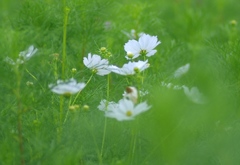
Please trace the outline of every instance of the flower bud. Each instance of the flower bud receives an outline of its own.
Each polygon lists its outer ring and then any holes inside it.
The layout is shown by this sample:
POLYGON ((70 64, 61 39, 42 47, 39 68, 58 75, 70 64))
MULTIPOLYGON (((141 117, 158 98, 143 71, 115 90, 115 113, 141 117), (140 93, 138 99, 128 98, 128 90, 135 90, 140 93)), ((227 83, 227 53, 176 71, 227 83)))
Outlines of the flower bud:
POLYGON ((84 111, 88 111, 89 110, 89 106, 88 105, 84 105, 83 108, 84 111))
POLYGON ((71 74, 75 74, 77 70, 76 68, 72 68, 71 72, 73 73, 71 74))
POLYGON ((127 52, 127 57, 131 59, 133 58, 133 53, 131 52, 127 52))
POLYGON ((26 84, 28 86, 33 86, 33 82, 27 81, 26 84))

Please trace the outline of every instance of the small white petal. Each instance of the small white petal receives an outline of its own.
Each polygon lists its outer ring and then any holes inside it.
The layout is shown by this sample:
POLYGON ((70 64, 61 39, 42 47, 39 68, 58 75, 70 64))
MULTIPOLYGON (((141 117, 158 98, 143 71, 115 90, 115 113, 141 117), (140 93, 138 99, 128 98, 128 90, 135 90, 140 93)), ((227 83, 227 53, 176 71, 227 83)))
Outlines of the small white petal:
POLYGON ((63 94, 74 94, 82 90, 86 85, 85 83, 77 83, 77 82, 74 78, 70 79, 66 81, 58 80, 56 85, 54 84, 49 84, 49 88, 50 88, 52 92, 62 95, 63 94))
POLYGON ((200 93, 197 87, 193 87, 190 89, 186 86, 182 86, 183 89, 185 94, 188 98, 189 99, 193 102, 199 104, 204 104, 206 103, 206 99, 202 93, 200 93))
POLYGON ((83 62, 86 67, 92 70, 96 70, 96 74, 103 76, 108 74, 112 71, 110 70, 109 69, 109 64, 108 66, 109 61, 106 59, 100 59, 102 58, 98 55, 91 55, 91 52, 90 54, 89 52, 88 57, 84 57, 83 62))
POLYGON ((175 78, 179 78, 183 75, 187 73, 190 67, 190 64, 188 63, 185 65, 180 67, 174 72, 174 76, 175 78))

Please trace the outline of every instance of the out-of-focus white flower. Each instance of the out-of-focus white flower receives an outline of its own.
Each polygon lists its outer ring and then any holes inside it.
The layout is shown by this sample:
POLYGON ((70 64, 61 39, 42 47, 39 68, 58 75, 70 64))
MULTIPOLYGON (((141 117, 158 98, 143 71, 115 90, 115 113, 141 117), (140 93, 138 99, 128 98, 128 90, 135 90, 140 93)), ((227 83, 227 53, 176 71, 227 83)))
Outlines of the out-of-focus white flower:
POLYGON ((109 111, 107 111, 105 112, 105 116, 112 118, 114 118, 118 120, 118 121, 129 120, 133 120, 135 116, 150 109, 152 107, 145 102, 140 103, 136 105, 131 101, 126 99, 122 99, 118 102, 118 106, 116 108, 114 107, 109 107, 109 111))
POLYGON ((62 95, 69 96, 78 92, 82 90, 86 85, 85 83, 76 83, 78 82, 74 79, 72 78, 70 79, 65 81, 61 80, 59 80, 58 79, 57 84, 49 84, 49 88, 50 88, 52 92, 62 95))
POLYGON ((16 62, 12 59, 10 57, 6 57, 5 59, 5 63, 6 62, 12 65, 17 65, 22 64, 26 61, 30 59, 37 51, 39 49, 33 47, 35 46, 31 45, 31 46, 29 46, 28 50, 23 51, 19 53, 19 58, 16 59, 16 62))
POLYGON ((179 78, 186 73, 187 73, 190 67, 190 64, 188 63, 185 65, 180 67, 174 72, 174 76, 175 78, 179 78))
POLYGON ((132 62, 128 62, 127 64, 124 64, 122 68, 118 68, 117 66, 109 66, 109 68, 112 72, 122 75, 133 75, 137 73, 139 73, 148 68, 149 67, 148 60, 144 61, 132 62))
POLYGON ((147 90, 140 90, 139 93, 140 97, 141 97, 145 96, 149 94, 149 91, 147 90))
POLYGON ((112 101, 108 101, 104 99, 105 100, 101 100, 100 105, 98 107, 99 110, 104 111, 109 111, 109 109, 116 109, 118 106, 118 104, 112 101))
POLYGON ((19 57, 23 59, 23 61, 27 61, 28 60, 36 53, 38 49, 36 47, 35 49, 33 45, 32 45, 30 46, 29 46, 28 50, 27 50, 20 52, 19 57))
POLYGON ((136 88, 131 86, 129 86, 129 88, 128 86, 124 92, 123 97, 130 100, 135 104, 137 103, 138 97, 138 92, 136 88))
POLYGON ((109 62, 107 59, 101 59, 101 57, 100 56, 95 54, 91 55, 91 52, 90 54, 89 52, 88 57, 84 57, 83 62, 86 67, 92 70, 92 72, 102 76, 109 74, 111 71, 108 69, 109 65, 108 66, 109 62))
POLYGON ((154 55, 154 54, 158 51, 154 49, 154 48, 161 43, 158 39, 157 36, 151 36, 147 34, 142 34, 138 41, 134 40, 129 40, 126 44, 125 42, 124 48, 127 53, 132 53, 133 55, 132 57, 126 56, 127 59, 134 59, 140 56, 141 55, 149 57, 154 55))
POLYGON ((175 85, 171 83, 166 83, 163 81, 162 80, 161 85, 170 89, 179 90, 183 89, 181 88, 183 87, 179 85, 175 85))
POLYGON ((178 85, 174 85, 173 88, 175 90, 181 90, 182 88, 182 87, 178 85))
POLYGON ((9 57, 7 57, 3 60, 9 64, 14 65, 16 65, 16 61, 15 63, 14 60, 9 57))
POLYGON ((188 98, 189 99, 193 102, 198 104, 202 104, 206 103, 206 99, 202 93, 200 93, 197 87, 193 87, 190 89, 186 86, 185 85, 181 87, 183 88, 185 94, 188 98))
POLYGON ((137 33, 135 29, 131 29, 131 31, 130 32, 122 31, 122 33, 124 33, 127 37, 131 39, 135 39, 142 36, 144 34, 146 34, 142 32, 138 33, 137 33))

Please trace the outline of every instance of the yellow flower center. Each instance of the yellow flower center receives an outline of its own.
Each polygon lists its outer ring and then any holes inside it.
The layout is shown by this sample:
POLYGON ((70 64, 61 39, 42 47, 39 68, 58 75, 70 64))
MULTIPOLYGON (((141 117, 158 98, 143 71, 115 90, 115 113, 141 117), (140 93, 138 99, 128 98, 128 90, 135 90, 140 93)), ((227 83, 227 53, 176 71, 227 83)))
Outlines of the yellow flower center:
POLYGON ((138 67, 135 67, 134 70, 135 73, 139 73, 140 71, 138 67))
POLYGON ((97 73, 97 69, 92 69, 92 73, 95 74, 97 73))
POLYGON ((130 117, 131 115, 132 117, 132 113, 129 109, 126 113, 126 116, 130 117))
POLYGON ((63 94, 64 97, 69 98, 72 94, 69 92, 67 92, 63 94))

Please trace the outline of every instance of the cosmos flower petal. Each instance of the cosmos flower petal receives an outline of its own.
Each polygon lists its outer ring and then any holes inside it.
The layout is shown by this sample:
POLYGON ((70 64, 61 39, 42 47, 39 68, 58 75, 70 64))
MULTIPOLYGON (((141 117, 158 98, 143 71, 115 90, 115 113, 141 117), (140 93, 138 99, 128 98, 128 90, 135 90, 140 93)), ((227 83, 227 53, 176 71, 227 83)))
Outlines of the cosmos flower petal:
POLYGON ((193 87, 190 89, 186 86, 185 85, 181 87, 183 88, 185 94, 188 98, 188 99, 197 104, 205 104, 207 102, 205 96, 201 93, 199 91, 197 87, 193 87))
POLYGON ((180 67, 174 72, 174 76, 175 78, 179 78, 183 75, 187 73, 190 67, 190 64, 188 63, 185 65, 180 67))
POLYGON ((161 43, 158 39, 157 36, 151 36, 147 34, 142 34, 138 41, 134 40, 129 40, 124 46, 124 48, 127 53, 132 52, 130 53, 134 56, 130 58, 127 55, 126 58, 129 59, 133 59, 139 57, 142 53, 142 51, 146 53, 145 55, 148 57, 153 56, 157 51, 156 52, 155 47, 161 43))
POLYGON ((90 69, 95 71, 96 74, 103 76, 108 74, 112 71, 109 68, 109 64, 108 66, 109 61, 106 59, 100 59, 102 58, 98 55, 89 53, 88 56, 89 57, 84 57, 83 62, 86 67, 90 69))
POLYGON ((86 85, 85 83, 76 83, 78 82, 74 79, 72 78, 70 79, 65 81, 61 80, 59 80, 58 79, 57 84, 49 84, 49 88, 50 88, 52 92, 62 95, 67 94, 73 94, 77 93, 83 89, 86 85))
POLYGON ((119 99, 118 105, 114 107, 112 106, 110 111, 105 111, 105 116, 108 117, 114 118, 118 120, 118 121, 129 120, 133 120, 135 116, 136 116, 141 113, 150 109, 150 105, 149 107, 146 102, 141 103, 137 105, 133 105, 135 104, 130 100, 128 100, 124 98, 120 100, 119 99))

